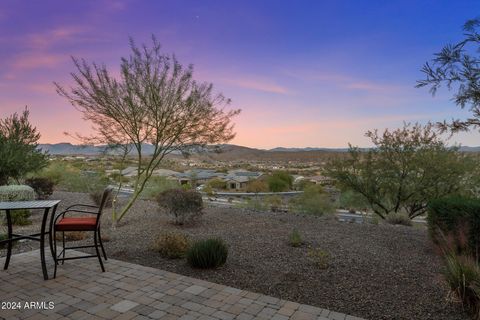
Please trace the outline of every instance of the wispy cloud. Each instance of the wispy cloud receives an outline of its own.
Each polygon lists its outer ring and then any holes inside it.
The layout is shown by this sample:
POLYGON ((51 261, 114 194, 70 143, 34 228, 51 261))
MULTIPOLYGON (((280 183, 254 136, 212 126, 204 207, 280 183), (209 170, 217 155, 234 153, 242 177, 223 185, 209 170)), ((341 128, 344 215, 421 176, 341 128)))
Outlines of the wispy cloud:
POLYGON ((341 88, 349 90, 355 90, 378 93, 381 92, 386 92, 391 93, 403 89, 404 87, 400 85, 386 83, 357 77, 340 73, 334 73, 322 71, 300 71, 297 70, 293 71, 284 71, 285 74, 291 77, 305 81, 314 82, 320 82, 332 84, 341 88))
POLYGON ((273 82, 266 80, 260 79, 246 78, 226 79, 227 78, 220 80, 227 84, 258 91, 280 94, 290 94, 291 91, 284 87, 273 82))
POLYGON ((69 56, 51 54, 47 53, 31 52, 33 53, 26 54, 19 56, 12 62, 11 67, 15 70, 19 70, 43 68, 50 68, 54 67, 67 60, 69 56))
POLYGON ((81 35, 88 31, 88 28, 84 27, 76 26, 61 26, 42 32, 34 33, 27 35, 25 39, 25 45, 31 48, 38 50, 45 50, 49 48, 56 43, 61 42, 69 41, 73 40, 78 41, 81 35))

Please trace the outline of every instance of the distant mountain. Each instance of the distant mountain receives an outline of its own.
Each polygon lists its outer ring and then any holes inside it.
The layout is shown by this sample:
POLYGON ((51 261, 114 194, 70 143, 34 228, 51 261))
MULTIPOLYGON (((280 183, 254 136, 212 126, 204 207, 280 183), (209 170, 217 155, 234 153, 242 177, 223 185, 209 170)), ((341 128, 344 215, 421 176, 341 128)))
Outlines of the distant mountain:
MULTIPOLYGON (((267 150, 247 147, 230 144, 222 144, 208 147, 206 151, 198 154, 198 156, 225 160, 241 159, 246 160, 266 159, 289 158, 307 158, 314 157, 318 154, 335 153, 343 153, 348 151, 348 148, 322 148, 318 147, 292 148, 279 147, 267 150)), ((52 155, 98 155, 105 152, 105 146, 74 145, 70 143, 59 143, 55 144, 41 144, 37 147, 47 152, 52 155)), ((466 152, 480 152, 480 147, 474 147, 462 146, 459 151, 466 152)), ((153 146, 149 144, 142 145, 144 155, 151 155, 153 152, 153 146)), ((366 148, 361 150, 368 150, 366 148)), ((113 152, 109 152, 111 155, 113 152)))
MULTIPOLYGON (((54 155, 98 155, 106 152, 106 146, 104 145, 97 146, 85 145, 74 145, 70 143, 59 143, 55 144, 39 144, 38 148, 48 152, 49 154, 54 155)), ((149 155, 153 153, 153 146, 149 144, 145 144, 142 146, 143 150, 142 154, 149 155)), ((108 154, 114 154, 114 151, 109 151, 108 154)))
POLYGON ((480 146, 476 147, 462 146, 460 147, 460 151, 465 152, 480 152, 480 146))
POLYGON ((348 148, 324 148, 314 147, 296 148, 276 147, 277 148, 270 149, 267 151, 285 152, 314 151, 318 151, 337 152, 344 152, 348 151, 348 148))

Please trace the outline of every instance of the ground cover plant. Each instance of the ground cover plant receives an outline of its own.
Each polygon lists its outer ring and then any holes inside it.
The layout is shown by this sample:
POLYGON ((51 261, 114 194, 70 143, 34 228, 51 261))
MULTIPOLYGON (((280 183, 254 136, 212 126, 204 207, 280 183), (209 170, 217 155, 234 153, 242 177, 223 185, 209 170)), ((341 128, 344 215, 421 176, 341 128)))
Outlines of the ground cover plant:
POLYGON ((304 243, 300 232, 295 227, 289 235, 288 240, 290 246, 295 247, 300 247, 304 243))
POLYGON ((228 247, 222 239, 218 238, 212 238, 208 239, 195 241, 187 251, 186 256, 188 264, 194 268, 206 269, 210 269, 217 268, 225 264, 228 254, 228 247))
POLYGON ((153 249, 157 252, 162 256, 171 259, 176 259, 184 257, 190 245, 190 242, 187 236, 182 233, 178 232, 167 231, 160 234, 154 242, 153 249))

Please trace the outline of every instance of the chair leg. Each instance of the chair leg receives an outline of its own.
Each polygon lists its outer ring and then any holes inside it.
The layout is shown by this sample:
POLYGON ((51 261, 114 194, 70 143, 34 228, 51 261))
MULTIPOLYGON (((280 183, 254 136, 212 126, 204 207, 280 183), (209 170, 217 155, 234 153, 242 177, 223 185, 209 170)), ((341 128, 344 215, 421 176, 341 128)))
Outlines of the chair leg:
POLYGON ((58 263, 57 258, 58 258, 57 254, 56 231, 54 228, 53 233, 53 241, 54 259, 54 273, 53 277, 55 280, 56 276, 58 263))
POLYGON ((98 247, 99 246, 98 243, 97 238, 98 234, 96 230, 94 232, 94 239, 96 254, 98 258, 102 271, 103 272, 105 272, 105 270, 100 253, 98 247))
POLYGON ((107 260, 108 260, 107 257, 106 252, 104 248, 102 239, 100 231, 100 228, 98 228, 98 237, 101 249, 103 253, 104 259, 107 260))
MULTIPOLYGON (((65 259, 65 233, 66 232, 62 231, 62 235, 63 251, 63 259, 65 259)), ((64 264, 65 260, 62 260, 62 265, 64 264)))

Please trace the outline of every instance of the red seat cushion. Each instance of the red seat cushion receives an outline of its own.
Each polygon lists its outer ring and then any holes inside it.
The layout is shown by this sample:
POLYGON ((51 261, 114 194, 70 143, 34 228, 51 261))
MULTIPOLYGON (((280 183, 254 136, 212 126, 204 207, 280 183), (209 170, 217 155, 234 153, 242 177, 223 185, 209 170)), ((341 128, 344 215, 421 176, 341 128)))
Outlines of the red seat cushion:
POLYGON ((58 231, 91 231, 95 230, 96 224, 96 217, 69 217, 67 218, 63 218, 56 223, 55 229, 58 231))

